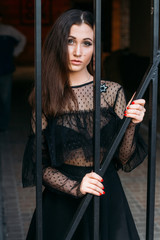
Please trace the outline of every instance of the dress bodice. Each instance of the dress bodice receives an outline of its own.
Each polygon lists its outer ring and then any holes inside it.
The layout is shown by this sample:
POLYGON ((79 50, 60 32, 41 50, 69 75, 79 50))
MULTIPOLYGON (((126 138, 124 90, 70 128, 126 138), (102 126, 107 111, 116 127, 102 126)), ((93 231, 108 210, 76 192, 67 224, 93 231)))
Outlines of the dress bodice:
MULTIPOLYGON (((43 114, 42 123, 42 153, 43 175, 43 184, 52 191, 58 191, 69 194, 75 197, 83 196, 79 190, 80 186, 80 180, 77 180, 77 176, 74 176, 73 171, 73 167, 79 167, 81 173, 80 175, 82 180, 85 171, 81 170, 87 168, 91 169, 94 164, 93 154, 94 124, 94 90, 93 81, 79 86, 72 87, 73 90, 78 102, 78 110, 74 110, 74 104, 73 107, 73 112, 64 110, 64 112, 53 118, 46 118, 43 114), (69 175, 68 166, 72 169, 69 175)), ((101 102, 100 109, 100 157, 99 161, 102 162, 104 157, 109 149, 123 121, 124 113, 126 106, 126 102, 123 88, 117 83, 102 80, 100 89, 101 93, 100 98, 101 102)), ((146 155, 143 145, 143 141, 138 142, 137 126, 131 122, 128 127, 122 140, 118 148, 115 153, 116 166, 120 166, 124 169, 131 169, 132 167, 139 158, 143 160, 146 155)), ((35 185, 35 136, 34 132, 35 126, 35 122, 33 117, 32 124, 33 132, 30 137, 24 154, 23 165, 23 186, 35 185)))

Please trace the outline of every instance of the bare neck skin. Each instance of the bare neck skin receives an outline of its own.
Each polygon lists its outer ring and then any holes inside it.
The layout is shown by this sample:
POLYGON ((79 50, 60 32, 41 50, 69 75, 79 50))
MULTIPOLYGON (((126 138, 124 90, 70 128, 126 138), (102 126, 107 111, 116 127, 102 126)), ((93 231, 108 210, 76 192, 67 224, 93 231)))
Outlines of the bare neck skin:
POLYGON ((88 82, 93 81, 93 76, 89 73, 87 69, 82 70, 84 71, 78 72, 70 72, 69 75, 70 85, 73 86, 81 85, 88 82))

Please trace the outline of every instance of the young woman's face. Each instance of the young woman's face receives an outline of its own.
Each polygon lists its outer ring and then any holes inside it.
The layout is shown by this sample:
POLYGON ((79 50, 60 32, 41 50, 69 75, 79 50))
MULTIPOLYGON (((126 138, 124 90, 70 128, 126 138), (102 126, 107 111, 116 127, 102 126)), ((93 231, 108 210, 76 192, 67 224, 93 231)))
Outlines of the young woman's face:
POLYGON ((84 23, 80 24, 82 25, 72 25, 72 27, 71 27, 68 39, 68 44, 69 64, 69 70, 72 71, 76 72, 84 70, 90 62, 93 54, 93 32, 92 28, 88 25, 84 23))

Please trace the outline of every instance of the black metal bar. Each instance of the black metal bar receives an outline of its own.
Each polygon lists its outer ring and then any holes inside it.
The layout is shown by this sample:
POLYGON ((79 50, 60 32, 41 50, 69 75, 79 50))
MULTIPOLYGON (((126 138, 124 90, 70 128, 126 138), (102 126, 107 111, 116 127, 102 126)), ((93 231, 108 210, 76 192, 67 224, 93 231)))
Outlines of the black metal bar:
POLYGON ((66 240, 71 240, 83 216, 89 204, 90 203, 93 196, 93 195, 88 194, 82 201, 76 212, 74 217, 70 225, 69 230, 65 239, 66 240))
MULTIPOLYGON (((101 71, 101 0, 95 0, 94 2, 94 6, 95 26, 95 76, 94 101, 95 99, 94 105, 95 109, 94 124, 94 171, 99 174, 100 162, 100 91, 101 71)), ((93 236, 94 240, 99 240, 99 230, 100 214, 99 209, 100 211, 100 198, 96 196, 94 196, 94 234, 93 236)))
POLYGON ((153 45, 153 55, 152 53, 153 59, 153 64, 156 57, 157 53, 157 52, 159 48, 159 0, 152 0, 152 9, 153 17, 152 22, 153 26, 152 29, 153 27, 153 32, 152 36, 153 40, 152 39, 153 45))
POLYGON ((156 73, 155 79, 151 82, 150 87, 150 94, 149 101, 150 99, 149 106, 150 110, 149 119, 149 145, 148 164, 148 172, 147 191, 147 211, 146 230, 146 240, 153 240, 154 238, 154 217, 155 197, 155 188, 156 168, 156 135, 157 115, 157 99, 158 79, 158 73, 156 73))
POLYGON ((146 240, 153 240, 154 238, 154 218, 155 198, 155 194, 156 162, 156 135, 157 113, 157 100, 158 78, 158 66, 156 62, 160 63, 160 58, 158 49, 159 47, 159 0, 153 0, 151 4, 152 24, 152 31, 153 29, 152 38, 152 62, 154 67, 155 65, 155 69, 152 81, 150 84, 149 109, 149 145, 148 164, 147 185, 147 201, 146 222, 146 240))
POLYGON ((94 133, 94 146, 95 144, 94 151, 94 158, 95 156, 94 168, 95 172, 98 172, 99 171, 100 163, 99 158, 100 160, 100 92, 101 72, 101 0, 95 0, 95 80, 94 97, 95 103, 94 101, 95 113, 95 117, 94 122, 95 120, 94 128, 95 126, 94 133))
POLYGON ((42 162, 41 141, 41 136, 42 128, 41 124, 42 120, 41 111, 42 113, 41 106, 41 0, 35 0, 35 37, 36 41, 35 52, 35 61, 36 69, 35 73, 36 81, 36 128, 36 238, 37 240, 41 240, 43 239, 42 234, 42 162))

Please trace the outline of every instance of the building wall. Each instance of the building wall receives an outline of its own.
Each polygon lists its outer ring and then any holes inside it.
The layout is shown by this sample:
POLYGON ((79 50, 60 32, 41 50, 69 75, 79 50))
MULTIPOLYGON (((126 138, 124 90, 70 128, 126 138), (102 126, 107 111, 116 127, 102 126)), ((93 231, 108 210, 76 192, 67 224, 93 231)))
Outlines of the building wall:
POLYGON ((130 45, 130 0, 120 0, 120 23, 121 21, 120 30, 120 49, 128 48, 130 45))
POLYGON ((150 29, 151 25, 151 1, 149 0, 145 0, 141 1, 137 0, 131 0, 130 15, 130 48, 132 52, 138 55, 143 56, 148 56, 150 55, 151 41, 151 33, 150 29))
POLYGON ((128 48, 130 45, 130 0, 112 0, 112 51, 116 51, 116 50, 128 48))
POLYGON ((112 51, 115 51, 119 49, 129 48, 131 52, 136 54, 140 56, 148 56, 150 55, 151 47, 151 13, 150 15, 151 9, 151 1, 149 0, 141 0, 143 1, 135 0, 112 0, 112 51))
MULTIPOLYGON (((30 14, 34 14, 33 6, 34 0, 6 0, 0 2, 0 11, 3 15, 3 17, 4 23, 9 24, 16 28, 20 31, 26 36, 27 40, 27 44, 24 51, 16 60, 17 64, 20 65, 33 65, 34 63, 34 22, 32 21, 27 21, 23 14, 26 11, 30 12, 30 14), (30 7, 29 11, 27 9, 30 7)), ((65 0, 61 1, 51 0, 53 1, 47 0, 49 1, 47 2, 51 4, 49 9, 50 11, 50 19, 47 14, 48 19, 46 25, 45 21, 42 27, 42 43, 47 33, 51 27, 54 21, 61 13, 69 8, 70 8, 70 0, 65 0)), ((42 0, 42 4, 43 2, 44 1, 48 1, 46 0, 42 0)))
MULTIPOLYGON (((129 48, 131 52, 144 56, 148 56, 150 52, 150 0, 145 0, 141 1, 135 0, 112 0, 111 27, 111 51, 115 51, 120 49, 129 48)), ((7 24, 11 24, 24 33, 27 39, 27 44, 24 51, 16 60, 17 64, 22 65, 34 65, 34 23, 25 22, 23 13, 25 9, 29 4, 33 5, 34 0, 6 0, 0 2, 0 11, 4 16, 4 22, 7 24)), ((44 12, 49 19, 48 23, 42 23, 42 42, 53 23, 58 16, 64 11, 78 4, 88 4, 87 7, 92 6, 91 0, 79 1, 81 0, 62 0, 58 1, 54 0, 42 0, 42 4, 47 2, 51 4, 49 9, 50 11, 49 15, 47 8, 47 14, 44 10, 44 12), (50 15, 50 18, 47 16, 50 15)), ((31 12, 33 15, 33 6, 31 12)))

